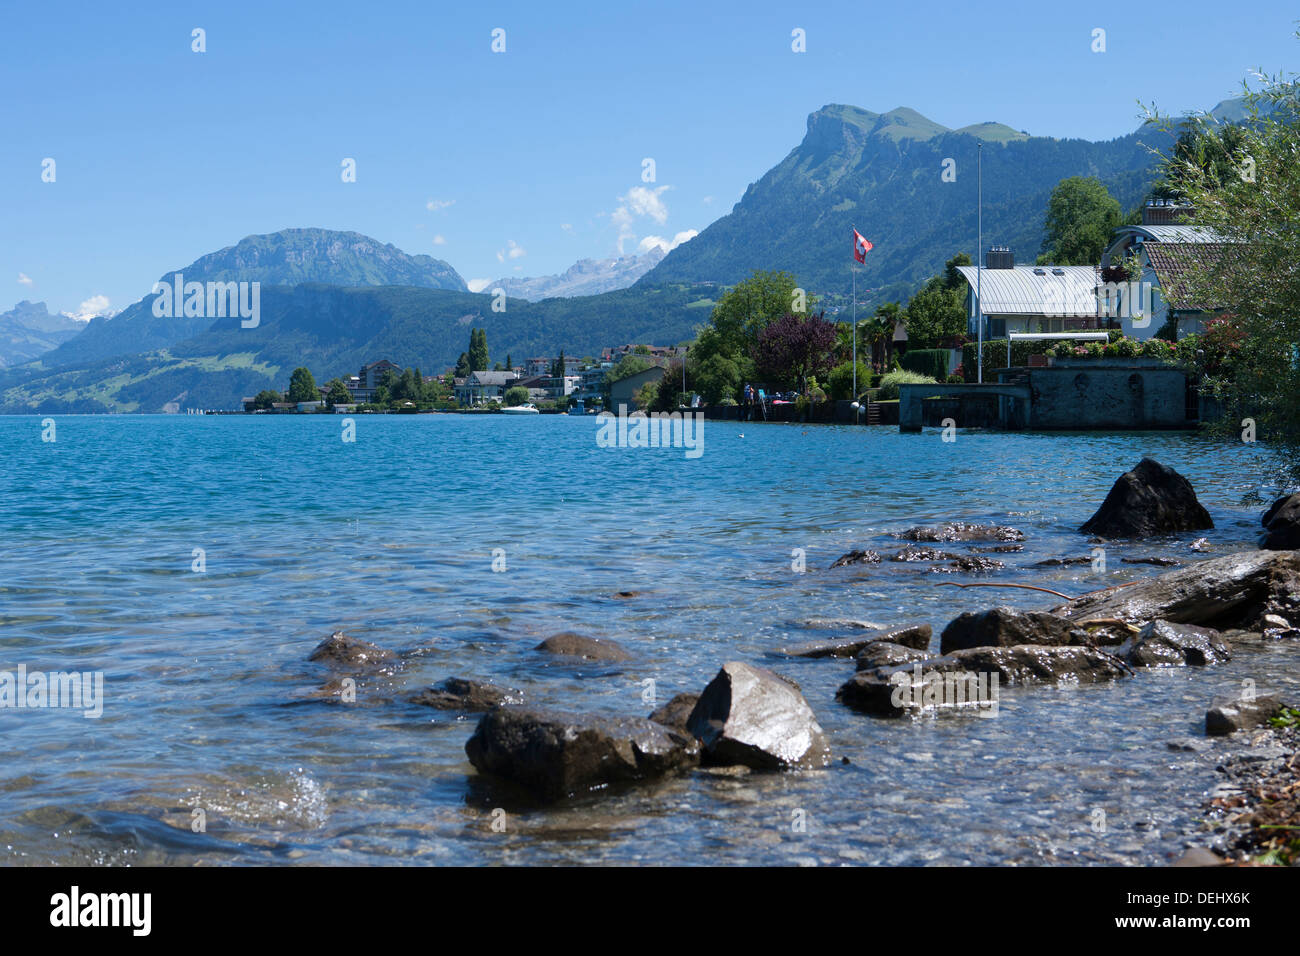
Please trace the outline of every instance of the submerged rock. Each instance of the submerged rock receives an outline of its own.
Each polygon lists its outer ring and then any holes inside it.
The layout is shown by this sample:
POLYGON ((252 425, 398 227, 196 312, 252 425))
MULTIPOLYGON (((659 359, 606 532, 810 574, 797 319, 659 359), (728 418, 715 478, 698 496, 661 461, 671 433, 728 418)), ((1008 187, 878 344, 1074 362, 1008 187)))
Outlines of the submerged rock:
POLYGON ((517 707, 497 707, 484 714, 465 748, 472 765, 481 772, 503 777, 523 786, 545 801, 553 801, 613 783, 651 779, 698 763, 699 745, 687 736, 645 718, 612 718, 517 707))
POLYGON ((930 547, 923 547, 909 546, 902 549, 891 556, 890 560, 900 562, 911 562, 922 561, 929 562, 954 560, 958 559, 959 555, 930 547))
POLYGON ((1214 701, 1205 718, 1206 734, 1210 736, 1225 736, 1241 730, 1248 730, 1265 724, 1279 713, 1283 706, 1281 699, 1275 694, 1257 694, 1252 697, 1219 698, 1214 701))
POLYGON ((1262 516, 1262 524, 1266 530, 1260 541, 1260 549, 1273 550, 1300 550, 1300 492, 1276 500, 1262 516))
POLYGON ((1201 666, 1223 662, 1230 658, 1231 648, 1218 631, 1208 628, 1157 620, 1146 625, 1134 640, 1127 656, 1128 662, 1135 666, 1179 666, 1186 665, 1201 666))
POLYGON ((1149 458, 1143 458, 1136 467, 1119 478, 1096 513, 1080 527, 1079 531, 1109 538, 1136 538, 1214 527, 1211 517, 1197 499, 1190 482, 1176 471, 1149 458))
POLYGON ((442 710, 451 710, 466 713, 486 712, 494 706, 505 704, 517 704, 523 700, 520 691, 506 690, 490 684, 462 678, 452 677, 409 698, 410 702, 442 710))
POLYGON ((1038 611, 1022 611, 1011 607, 1002 606, 979 612, 965 612, 946 625, 940 637, 940 652, 944 654, 969 648, 991 646, 1089 644, 1088 635, 1076 624, 1054 614, 1038 611))
POLYGON ((852 550, 839 558, 830 566, 832 569, 855 564, 874 563, 880 563, 882 559, 878 553, 872 550, 852 550))
POLYGON ((308 661, 321 661, 332 666, 374 666, 391 661, 395 655, 391 652, 365 640, 346 636, 341 630, 319 643, 308 657, 308 661))
POLYGON ((928 646, 932 633, 929 625, 920 624, 897 627, 881 633, 827 641, 807 642, 780 649, 777 654, 788 657, 819 658, 835 657, 842 658, 852 658, 872 643, 891 642, 924 649, 928 646))
POLYGON ((632 659, 632 655, 620 645, 613 641, 587 637, 571 632, 562 632, 547 638, 533 649, 553 654, 576 657, 594 661, 624 661, 632 659))
POLYGON ((998 684, 1089 683, 1114 679, 1132 672, 1120 659, 1093 647, 1021 645, 1007 647, 975 647, 909 664, 859 671, 837 691, 837 699, 856 710, 879 716, 897 716, 929 708, 948 709, 974 706, 995 714, 998 684))
POLYGON ((898 533, 898 537, 918 542, 991 541, 1022 541, 1026 538, 1023 532, 1009 526, 982 525, 960 522, 953 522, 937 527, 914 527, 898 533))
POLYGON ((855 629, 868 630, 884 630, 884 625, 864 620, 828 618, 811 618, 795 622, 796 626, 810 629, 827 630, 851 630, 855 629))
POLYGON ((1152 556, 1146 557, 1121 557, 1122 563, 1133 564, 1148 564, 1163 567, 1174 567, 1179 566, 1183 563, 1176 559, 1166 557, 1152 556))
POLYGON ((1133 584, 1087 594, 1053 609, 1053 613, 1075 620, 1113 618, 1140 625, 1159 619, 1226 630, 1232 628, 1264 632, 1261 622, 1266 614, 1276 614, 1290 623, 1300 622, 1300 553, 1271 551, 1251 551, 1205 560, 1133 584))
POLYGON ((970 573, 997 570, 1004 568, 1005 564, 999 560, 973 555, 960 556, 944 565, 937 565, 930 568, 931 573, 944 573, 963 572, 970 573))
POLYGON ((1040 567, 1065 566, 1087 564, 1092 563, 1093 559, 1087 556, 1079 556, 1081 557, 1059 558, 1051 558, 1035 562, 1034 567, 1040 567))
POLYGON ((648 719, 688 736, 690 736, 687 724, 690 715, 699 699, 699 695, 688 693, 677 693, 673 698, 650 714, 648 719))
POLYGON ((741 764, 758 769, 823 768, 830 760, 828 742, 810 707, 794 684, 770 671, 734 661, 726 663, 701 694, 688 720, 689 731, 703 743, 707 761, 720 764, 741 764))
POLYGON ((856 655, 856 666, 858 671, 898 665, 926 659, 931 656, 928 650, 909 647, 900 644, 884 641, 877 641, 869 644, 856 655))

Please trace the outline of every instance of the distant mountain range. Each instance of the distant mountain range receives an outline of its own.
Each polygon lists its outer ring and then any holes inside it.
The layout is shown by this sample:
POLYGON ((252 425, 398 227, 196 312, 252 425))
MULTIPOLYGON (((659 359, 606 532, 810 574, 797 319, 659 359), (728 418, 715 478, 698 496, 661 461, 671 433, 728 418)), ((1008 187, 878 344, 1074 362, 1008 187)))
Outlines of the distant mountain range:
POLYGON ((657 247, 641 254, 602 259, 581 259, 560 275, 525 278, 503 278, 497 280, 487 288, 501 288, 509 295, 533 302, 555 297, 589 296, 625 288, 631 285, 663 260, 665 253, 657 247))
POLYGON ((68 315, 50 313, 45 303, 23 300, 8 312, 0 313, 0 367, 22 364, 48 352, 77 335, 86 327, 86 323, 68 315))
MULTIPOLYGON (((1009 245, 1022 262, 1040 252, 1047 197, 1062 177, 1096 175, 1127 209, 1139 203, 1153 174, 1152 148, 1167 145, 1168 135, 1148 127, 1104 143, 1036 137, 993 122, 950 130, 905 107, 882 114, 833 104, 810 114, 804 141, 746 192, 731 212, 671 252, 579 262, 560 276, 497 280, 510 295, 505 312, 493 311, 491 294, 473 294, 450 264, 427 256, 414 256, 358 233, 300 228, 249 238, 178 269, 187 281, 260 281, 262 324, 247 330, 235 319, 154 316, 152 292, 112 318, 95 318, 79 332, 28 302, 0 318, 0 353, 24 364, 0 369, 0 411, 156 411, 172 401, 186 407, 236 407, 240 397, 267 387, 286 388, 291 368, 306 364, 322 381, 383 357, 433 373, 448 368, 467 347, 470 327, 486 328, 493 361, 559 352, 595 356, 602 347, 630 342, 672 345, 692 338, 724 288, 758 269, 790 270, 804 288, 842 303, 849 292, 852 224, 876 244, 857 278, 860 300, 904 298, 957 251, 975 252, 975 155, 983 149, 984 245, 1009 245)), ((1239 104, 1228 100, 1215 109, 1225 120, 1239 118, 1239 104)))
POLYGON ((1050 192, 1061 179, 1071 176, 1098 176, 1127 210, 1139 202, 1151 177, 1153 158, 1146 145, 1162 145, 1168 137, 1151 128, 1101 143, 1036 137, 997 123, 982 123, 951 130, 906 107, 879 114, 848 105, 829 105, 809 115, 804 141, 749 189, 731 211, 674 251, 639 281, 641 285, 709 280, 732 284, 756 269, 783 269, 793 273, 806 290, 848 296, 852 282, 852 225, 875 244, 856 278, 860 297, 878 302, 905 297, 959 251, 976 254, 976 154, 982 144, 983 190, 983 243, 1009 245, 1022 262, 1041 252, 1043 220, 1050 192))

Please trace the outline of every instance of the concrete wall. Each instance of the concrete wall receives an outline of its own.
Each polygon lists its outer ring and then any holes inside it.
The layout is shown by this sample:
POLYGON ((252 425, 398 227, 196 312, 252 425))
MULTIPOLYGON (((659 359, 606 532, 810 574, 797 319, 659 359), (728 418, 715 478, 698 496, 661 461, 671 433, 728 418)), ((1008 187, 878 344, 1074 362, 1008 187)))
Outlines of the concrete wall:
POLYGON ((1030 369, 1026 372, 1032 396, 1027 409, 1022 402, 1008 402, 1006 427, 1037 429, 1162 429, 1195 427, 1197 418, 1187 418, 1186 375, 1177 369, 1125 366, 1081 365, 1030 369))

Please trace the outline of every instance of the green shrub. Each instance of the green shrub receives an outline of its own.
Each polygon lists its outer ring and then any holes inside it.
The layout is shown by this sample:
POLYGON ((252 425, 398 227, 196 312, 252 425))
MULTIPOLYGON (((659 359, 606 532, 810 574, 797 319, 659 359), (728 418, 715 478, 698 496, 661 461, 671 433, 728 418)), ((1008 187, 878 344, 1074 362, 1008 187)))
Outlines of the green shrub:
POLYGON ((900 370, 888 373, 882 377, 880 388, 880 401, 895 400, 899 398, 899 386, 906 384, 938 384, 934 378, 913 372, 900 370))
POLYGON ((946 379, 950 372, 950 364, 951 352, 946 349, 918 349, 909 351, 900 359, 901 369, 928 376, 936 380, 946 379))
MULTIPOLYGON (((852 361, 847 361, 833 368, 827 376, 827 388, 832 398, 839 400, 847 400, 853 398, 853 365, 852 361)), ((860 391, 868 387, 871 383, 873 376, 869 366, 859 360, 857 364, 857 386, 860 391)))

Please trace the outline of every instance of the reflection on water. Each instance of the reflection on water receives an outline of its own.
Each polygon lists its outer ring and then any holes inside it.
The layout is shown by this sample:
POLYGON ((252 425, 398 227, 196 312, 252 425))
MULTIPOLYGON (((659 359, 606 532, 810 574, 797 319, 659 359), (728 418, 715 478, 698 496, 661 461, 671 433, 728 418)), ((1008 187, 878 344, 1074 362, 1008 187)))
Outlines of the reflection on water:
POLYGON ((69 710, 0 711, 0 846, 11 862, 208 863, 478 863, 629 862, 965 864, 1054 861, 1152 863, 1175 854, 1198 825, 1201 794, 1214 784, 1215 753, 1172 752, 1166 741, 1200 734, 1207 701, 1252 677, 1263 687, 1296 687, 1300 670, 1293 648, 1244 649, 1222 667, 1149 672, 1104 687, 1003 689, 998 717, 876 721, 834 703, 852 662, 802 659, 777 665, 799 683, 831 739, 837 763, 822 772, 782 775, 706 771, 540 811, 471 769, 462 750, 474 723, 406 702, 412 692, 454 674, 521 688, 529 701, 577 710, 643 714, 647 678, 660 700, 702 687, 728 658, 765 663, 775 647, 837 633, 803 627, 812 618, 944 624, 960 611, 998 603, 1051 607, 1050 594, 936 586, 977 580, 1032 583, 1071 594, 1158 572, 1122 556, 1199 560, 1192 537, 1109 547, 1105 574, 1086 564, 1033 568, 1043 558, 1087 556, 1092 546, 1077 532, 1118 475, 1147 453, 1187 475, 1217 523, 1207 537, 1220 554, 1255 540, 1267 461, 1257 447, 1227 447, 1179 434, 1057 435, 961 434, 955 443, 883 429, 708 424, 704 457, 689 461, 673 450, 599 449, 591 418, 358 417, 356 444, 344 444, 333 417, 68 417, 59 419, 57 444, 41 443, 39 418, 0 418, 0 495, 7 545, 0 559, 0 669, 104 671, 106 701, 99 721, 69 710), (924 563, 827 568, 850 548, 896 549, 893 530, 952 519, 1011 524, 1027 533, 1024 551, 994 555, 1007 569, 990 575, 929 574, 924 563), (317 642, 339 628, 399 654, 391 675, 360 675, 355 705, 311 696, 333 675, 305 659, 317 642), (616 639, 636 655, 620 665, 561 664, 530 649, 559 629, 616 639), (806 553, 807 574, 791 571, 796 548, 806 553), (506 810, 506 832, 492 830, 494 808, 506 810), (505 571, 492 572, 494 548, 504 549, 505 571))

